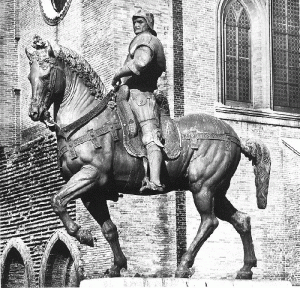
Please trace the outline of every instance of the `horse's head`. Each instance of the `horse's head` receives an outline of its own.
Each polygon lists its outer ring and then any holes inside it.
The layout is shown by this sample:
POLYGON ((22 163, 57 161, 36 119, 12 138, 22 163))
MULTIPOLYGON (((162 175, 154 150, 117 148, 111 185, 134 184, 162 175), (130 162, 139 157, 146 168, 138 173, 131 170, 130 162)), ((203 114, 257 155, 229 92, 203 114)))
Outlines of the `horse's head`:
POLYGON ((34 38, 32 47, 34 48, 33 53, 26 49, 25 50, 30 62, 30 71, 28 78, 32 87, 32 95, 29 110, 29 116, 34 121, 44 121, 48 110, 53 102, 59 97, 63 95, 65 87, 65 75, 62 67, 63 63, 56 58, 53 50, 49 42, 43 41, 39 36, 35 36, 34 38))

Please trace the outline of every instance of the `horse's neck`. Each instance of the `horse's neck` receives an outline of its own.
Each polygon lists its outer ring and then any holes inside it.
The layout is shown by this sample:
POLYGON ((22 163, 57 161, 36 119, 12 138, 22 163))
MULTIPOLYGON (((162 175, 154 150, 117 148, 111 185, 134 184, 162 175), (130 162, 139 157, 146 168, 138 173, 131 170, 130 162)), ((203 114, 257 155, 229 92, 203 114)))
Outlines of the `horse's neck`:
POLYGON ((58 125, 64 126, 70 124, 84 115, 92 109, 98 103, 93 96, 90 95, 90 90, 84 84, 81 78, 75 73, 71 73, 66 70, 66 87, 65 91, 64 96, 60 104, 57 104, 56 111, 57 111, 56 116, 56 121, 58 125))

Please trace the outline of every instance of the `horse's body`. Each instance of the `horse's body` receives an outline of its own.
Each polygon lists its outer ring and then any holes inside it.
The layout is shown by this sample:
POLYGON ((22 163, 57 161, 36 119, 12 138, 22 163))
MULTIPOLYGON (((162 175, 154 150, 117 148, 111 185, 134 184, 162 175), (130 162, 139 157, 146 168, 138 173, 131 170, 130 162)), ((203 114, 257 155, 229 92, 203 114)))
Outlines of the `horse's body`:
MULTIPOLYGON (((120 276, 120 270, 127 267, 127 261, 119 245, 117 229, 110 219, 106 200, 116 198, 119 192, 126 194, 138 194, 145 174, 143 159, 129 155, 124 147, 122 129, 112 127, 119 121, 115 106, 106 106, 101 113, 78 126, 67 134, 58 129, 70 125, 93 109, 100 101, 90 94, 104 94, 104 88, 88 64, 72 51, 62 47, 54 53, 51 46, 41 41, 35 45, 36 49, 34 54, 27 53, 32 64, 29 78, 32 85, 32 101, 30 109, 30 117, 35 121, 45 121, 48 107, 54 102, 54 117, 58 139, 58 148, 61 152, 60 161, 62 175, 67 182, 52 199, 52 206, 64 224, 68 233, 76 238, 82 243, 93 246, 93 238, 90 232, 83 229, 71 219, 66 209, 67 203, 76 198, 81 198, 87 209, 99 224, 105 237, 111 246, 114 256, 114 264, 110 271, 110 276, 120 276), (84 139, 90 131, 104 130, 100 137, 93 137, 73 147, 69 145, 78 139, 84 139)), ((187 137, 182 139, 180 155, 176 159, 165 161, 162 170, 161 180, 166 186, 166 192, 179 189, 192 191, 196 207, 201 216, 201 224, 196 236, 191 245, 183 257, 176 271, 176 277, 188 277, 196 255, 202 245, 218 225, 217 217, 232 224, 240 235, 244 246, 244 265, 236 277, 248 279, 252 277, 251 268, 257 264, 252 242, 250 220, 249 216, 236 210, 226 198, 226 192, 229 187, 231 178, 235 172, 241 157, 241 152, 254 161, 256 169, 257 198, 259 208, 265 208, 270 168, 270 160, 268 151, 263 144, 256 142, 249 142, 246 146, 242 145, 234 130, 226 123, 212 116, 201 114, 185 116, 175 120, 181 135, 190 135, 191 132, 200 133, 204 132, 208 135, 221 135, 225 137, 215 137, 195 142, 187 137)))

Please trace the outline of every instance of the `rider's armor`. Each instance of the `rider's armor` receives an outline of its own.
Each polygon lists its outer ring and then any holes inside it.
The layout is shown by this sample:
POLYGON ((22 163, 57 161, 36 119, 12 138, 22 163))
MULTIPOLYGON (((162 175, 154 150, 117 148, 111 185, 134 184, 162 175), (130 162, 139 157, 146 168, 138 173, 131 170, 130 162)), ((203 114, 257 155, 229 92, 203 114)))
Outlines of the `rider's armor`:
POLYGON ((125 80, 126 84, 131 89, 137 89, 141 91, 146 91, 153 92, 157 87, 157 80, 166 69, 166 61, 164 52, 163 47, 161 43, 158 38, 153 35, 148 31, 142 33, 137 35, 132 41, 129 46, 129 52, 125 63, 134 74, 134 75, 125 80), (134 59, 134 54, 137 49, 142 46, 145 46, 150 48, 153 54, 151 62, 145 67, 139 67, 139 64, 134 59))
POLYGON ((164 147, 160 140, 161 135, 159 121, 158 109, 153 91, 157 89, 157 81, 166 67, 166 62, 162 44, 156 37, 146 30, 145 32, 137 35, 132 41, 129 47, 129 53, 124 64, 128 66, 134 73, 134 75, 127 78, 123 83, 129 87, 130 91, 129 103, 142 129, 143 135, 143 144, 147 145, 153 141, 159 146, 164 147), (134 58, 135 50, 142 46, 146 46, 150 48, 153 54, 151 62, 145 67, 139 67, 134 58))
MULTIPOLYGON (((156 36, 156 32, 153 29, 154 19, 152 14, 144 11, 140 11, 133 16, 133 19, 141 17, 145 19, 148 25, 149 29, 138 34, 131 42, 129 46, 129 52, 119 75, 123 75, 121 71, 130 71, 127 77, 122 76, 122 84, 128 86, 130 93, 128 102, 139 123, 143 134, 142 141, 147 150, 147 155, 150 168, 150 181, 140 190, 146 189, 163 191, 163 187, 160 183, 160 174, 162 158, 161 147, 163 147, 161 140, 160 120, 157 103, 153 92, 157 89, 157 80, 166 69, 166 61, 163 46, 156 36)), ((147 176, 145 180, 147 183, 147 176)))

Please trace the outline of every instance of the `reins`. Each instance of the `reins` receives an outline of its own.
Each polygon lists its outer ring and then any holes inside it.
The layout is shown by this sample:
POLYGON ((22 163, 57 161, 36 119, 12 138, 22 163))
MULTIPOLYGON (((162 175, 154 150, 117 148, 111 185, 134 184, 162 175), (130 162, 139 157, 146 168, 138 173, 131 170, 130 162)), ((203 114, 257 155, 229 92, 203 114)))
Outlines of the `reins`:
MULTIPOLYGON (((51 119, 50 114, 47 110, 44 114, 44 122, 48 128, 52 131, 57 133, 57 137, 61 137, 68 140, 71 135, 98 115, 105 109, 110 100, 114 100, 117 87, 115 87, 103 98, 101 102, 96 105, 93 109, 83 116, 71 123, 63 127, 61 127, 51 119)), ((48 99, 51 99, 54 92, 57 78, 57 70, 62 68, 57 65, 52 67, 51 71, 49 84, 50 96, 48 99)))
MULTIPOLYGON (((109 101, 110 101, 114 98, 115 94, 114 90, 111 90, 102 100, 101 102, 90 111, 88 113, 76 120, 72 123, 68 125, 58 129, 57 134, 58 137, 62 137, 68 140, 68 138, 80 128, 86 124, 91 120, 102 112, 106 107, 109 101)), ((59 127, 58 124, 57 127, 59 127)))

